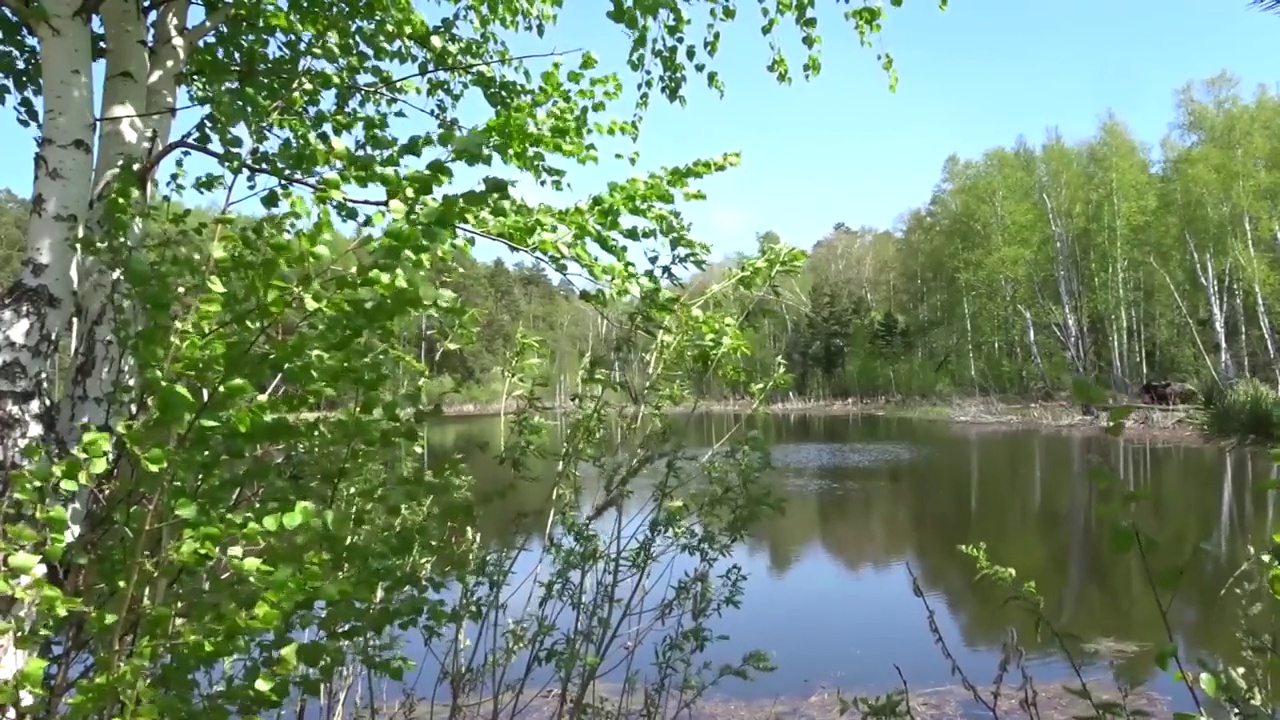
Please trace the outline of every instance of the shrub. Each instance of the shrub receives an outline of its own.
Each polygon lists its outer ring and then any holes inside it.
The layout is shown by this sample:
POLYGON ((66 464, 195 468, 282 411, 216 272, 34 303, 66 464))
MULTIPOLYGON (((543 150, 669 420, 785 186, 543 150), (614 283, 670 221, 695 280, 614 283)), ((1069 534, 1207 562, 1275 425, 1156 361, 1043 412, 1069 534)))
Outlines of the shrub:
POLYGON ((1239 381, 1222 390, 1214 384, 1207 385, 1203 395, 1202 405, 1204 412, 1202 421, 1204 432, 1213 437, 1238 439, 1244 441, 1272 442, 1280 438, 1280 394, 1273 388, 1252 378, 1239 381))

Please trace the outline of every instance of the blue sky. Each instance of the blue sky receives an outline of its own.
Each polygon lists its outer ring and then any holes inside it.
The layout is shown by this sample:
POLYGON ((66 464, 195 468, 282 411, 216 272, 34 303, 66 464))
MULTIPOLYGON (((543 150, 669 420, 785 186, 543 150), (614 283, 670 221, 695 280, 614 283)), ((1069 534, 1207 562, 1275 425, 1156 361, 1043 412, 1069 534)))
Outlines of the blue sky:
MULTIPOLYGON (((1172 93, 1180 84, 1227 69, 1238 75, 1247 87, 1280 82, 1280 18, 1246 8, 1246 0, 1077 0, 1054 2, 955 0, 944 13, 931 0, 906 0, 905 8, 890 11, 882 43, 895 56, 901 81, 893 95, 871 49, 860 48, 855 35, 837 16, 843 6, 823 0, 823 74, 817 81, 780 87, 764 69, 766 49, 751 2, 744 3, 740 22, 728 32, 717 64, 729 88, 723 100, 696 84, 686 108, 656 107, 649 116, 640 145, 644 166, 675 163, 732 150, 742 151, 743 165, 704 185, 711 198, 686 208, 697 232, 721 254, 751 249, 757 232, 772 228, 791 244, 808 248, 837 222, 888 227, 901 212, 926 200, 948 153, 973 156, 1025 133, 1033 142, 1054 124, 1070 139, 1090 135, 1104 110, 1114 109, 1143 140, 1158 141, 1172 117, 1172 93)), ((625 41, 603 16, 604 3, 582 3, 544 43, 546 49, 587 48, 601 56, 606 67, 621 62, 625 41)), ((0 164, 0 185, 28 195, 31 186, 30 137, 5 114, 0 120, 0 144, 8 161, 0 164)), ((576 173, 575 196, 633 169, 605 164, 576 173)), ((533 190, 530 199, 555 200, 548 192, 533 190)))

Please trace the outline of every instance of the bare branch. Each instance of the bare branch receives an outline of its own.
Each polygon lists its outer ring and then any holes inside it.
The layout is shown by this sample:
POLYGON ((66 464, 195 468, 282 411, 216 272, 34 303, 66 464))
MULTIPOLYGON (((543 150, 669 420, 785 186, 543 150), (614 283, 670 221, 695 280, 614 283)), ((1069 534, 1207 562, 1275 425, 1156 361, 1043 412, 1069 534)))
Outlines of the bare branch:
POLYGON ((203 21, 189 29, 184 35, 184 41, 190 45, 198 43, 214 31, 226 23, 231 13, 231 4, 228 3, 208 13, 203 21))
MULTIPOLYGON (((202 107, 205 103, 193 103, 183 106, 127 115, 114 115, 108 119, 115 120, 119 120, 129 118, 141 118, 180 112, 186 110, 202 107)), ((96 118, 94 122, 102 122, 105 118, 96 118)))

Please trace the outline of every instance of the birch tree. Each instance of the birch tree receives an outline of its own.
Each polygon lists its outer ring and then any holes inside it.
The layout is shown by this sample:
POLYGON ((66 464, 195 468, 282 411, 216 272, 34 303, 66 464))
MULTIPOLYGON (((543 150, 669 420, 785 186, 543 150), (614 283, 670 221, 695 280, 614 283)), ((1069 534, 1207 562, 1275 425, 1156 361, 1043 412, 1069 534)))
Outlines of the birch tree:
MULTIPOLYGON (((603 71, 592 52, 517 54, 508 39, 539 36, 557 20, 560 2, 498 2, 417 8, 407 0, 369 4, 304 1, 1 0, 0 5, 0 97, 37 136, 34 184, 19 275, 0 297, 0 469, 5 510, 3 608, 14 629, 0 637, 1 702, 40 714, 182 714, 199 690, 190 676, 283 631, 295 605, 320 592, 335 609, 411 591, 432 551, 399 547, 399 567, 357 568, 322 546, 342 502, 340 468, 398 436, 429 406, 420 385, 382 406, 395 384, 388 358, 407 321, 429 317, 466 322, 456 297, 424 281, 434 267, 451 266, 477 242, 494 243, 565 273, 573 265, 594 282, 600 304, 640 295, 656 302, 673 267, 703 263, 706 252, 673 206, 676 197, 701 198, 691 183, 736 164, 731 155, 651 171, 563 209, 519 199, 510 191, 518 181, 563 188, 571 166, 598 161, 602 144, 637 138, 644 109, 656 100, 680 101, 694 77, 723 91, 714 67, 720 27, 737 13, 722 4, 634 2, 614 6, 608 17, 626 33, 630 78, 603 71), (253 197, 269 212, 263 220, 233 229, 222 219, 158 244, 162 192, 218 197, 224 212, 253 197), (362 389, 364 425, 326 420, 281 424, 303 402, 313 403, 344 381, 362 389), (211 652, 158 650, 201 638, 201 613, 211 613, 210 637, 246 621, 236 640, 211 652), (631 261, 626 245, 662 240, 671 260, 643 272, 631 261), (359 230, 356 270, 333 262, 333 239, 343 225, 359 230), (262 470, 275 484, 242 479, 266 445, 290 448, 262 470), (295 567, 299 585, 267 591, 263 571, 274 563, 295 567), (324 579, 370 572, 368 588, 336 590, 324 579), (231 620, 204 602, 256 609, 256 620, 231 620), (615 118, 604 114, 629 88, 636 92, 634 112, 615 118), (267 344, 285 312, 293 313, 293 335, 267 344), (288 399, 271 394, 283 379, 311 388, 288 399), (503 167, 468 188, 466 170, 503 167), (300 567, 288 553, 294 547, 315 548, 300 567), (280 460, 314 478, 302 486, 280 460)), ((288 691, 257 665, 205 700, 244 714, 280 706, 288 691)), ((762 4, 766 37, 793 26, 807 49, 818 47, 817 20, 809 4, 762 4)), ((866 44, 884 19, 879 6, 863 5, 844 14, 866 44)), ((779 81, 791 81, 789 60, 773 39, 764 58, 779 81)), ((821 68, 816 53, 807 53, 794 74, 810 77, 821 68)), ((773 276, 751 264, 734 282, 773 276)), ((656 309, 643 321, 653 329, 672 317, 656 309)), ((674 352, 681 339, 652 351, 674 352)))

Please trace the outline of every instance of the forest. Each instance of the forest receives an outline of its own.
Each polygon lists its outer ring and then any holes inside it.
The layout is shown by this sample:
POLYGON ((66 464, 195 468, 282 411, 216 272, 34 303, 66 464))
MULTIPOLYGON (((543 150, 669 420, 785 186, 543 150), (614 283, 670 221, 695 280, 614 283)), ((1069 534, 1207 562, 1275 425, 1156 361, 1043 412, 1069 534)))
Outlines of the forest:
MULTIPOLYGON (((905 210, 894 228, 874 228, 838 221, 822 239, 783 238, 764 230, 754 242, 808 247, 803 270, 770 297, 728 297, 718 302, 744 318, 753 359, 763 369, 784 356, 792 379, 774 397, 821 398, 946 397, 965 394, 1028 396, 1068 388, 1072 377, 1084 376, 1124 394, 1149 380, 1207 381, 1252 376, 1280 382, 1276 338, 1269 311, 1280 299, 1280 141, 1269 129, 1280 120, 1280 98, 1263 86, 1251 92, 1225 72, 1175 90, 1169 132, 1155 148, 1134 137, 1121 118, 1106 113, 1092 137, 1072 140, 1050 131, 1037 143, 1020 137, 977 158, 946 157, 936 189, 922 206, 905 210)), ((427 326, 404 328, 404 350, 422 355, 432 375, 457 403, 492 404, 502 392, 502 369, 522 330, 546 341, 548 386, 562 398, 587 357, 608 355, 617 324, 580 300, 571 280, 534 261, 467 260, 439 279, 476 318, 473 334, 444 348, 427 326)), ((9 191, 0 200, 0 273, 6 281, 15 269, 26 205, 9 191)), ((684 279, 681 291, 695 296, 732 270, 740 259, 730 256, 684 279)), ((734 387, 701 387, 706 398, 731 397, 734 387)))
MULTIPOLYGON (((773 479, 765 405, 778 400, 1056 394, 1086 382, 1126 393, 1148 380, 1280 382, 1274 327, 1280 247, 1280 98, 1221 74, 1176 91, 1169 134, 1150 148, 1109 115, 1091 138, 1015 139, 976 158, 946 158, 935 191, 888 229, 837 216, 825 238, 699 238, 681 203, 708 200, 701 182, 744 162, 736 152, 641 168, 634 147, 655 104, 686 105, 696 84, 723 96, 721 31, 738 22, 760 41, 759 70, 782 85, 820 75, 822 36, 855 38, 894 90, 898 70, 880 35, 904 3, 846 3, 830 14, 811 0, 757 3, 616 0, 597 22, 618 40, 606 59, 589 50, 556 51, 547 31, 586 20, 559 0, 339 3, 328 0, 0 0, 0 103, 36 143, 31 191, 0 191, 0 718, 522 717, 532 702, 553 717, 684 717, 724 680, 751 680, 774 668, 766 650, 710 659, 720 617, 739 606, 748 585, 739 550, 811 543, 819 508, 828 511, 825 541, 850 568, 876 558, 872 540, 844 536, 837 502, 789 498, 773 479), (534 203, 514 189, 528 180, 553 189, 616 148, 622 176, 573 204, 534 203), (439 442, 466 409, 498 410, 469 464, 439 442), (538 492, 539 522, 527 534, 489 513, 489 492, 538 492), (692 442, 683 410, 708 399, 735 404, 692 442), (431 690, 421 697, 406 679, 426 672, 431 690), (712 244, 748 250, 715 259, 712 244)), ((1157 600, 1143 517, 1118 510, 1107 517, 1081 471, 1064 506, 1049 487, 1036 506, 1068 509, 1080 528, 1092 503, 1157 600)), ((902 549, 947 497, 923 485, 903 515, 880 514, 887 546, 902 549)), ((1233 707, 1274 707, 1258 684, 1239 692, 1231 673, 1209 668, 1180 680, 1233 707)), ((939 551, 965 554, 958 579, 1014 577, 957 533, 939 551)), ((1184 665, 1160 602, 1145 624, 1168 632, 1154 663, 1184 665)), ((1250 573, 1274 606, 1276 559, 1261 554, 1250 573)), ((1011 588, 1022 606, 1039 609, 1031 583, 1011 588)), ((976 526, 977 469, 969 473, 970 520, 976 526)), ((911 575, 930 627, 934 613, 911 575)), ((1065 457, 1084 468, 1084 444, 1065 457)))

